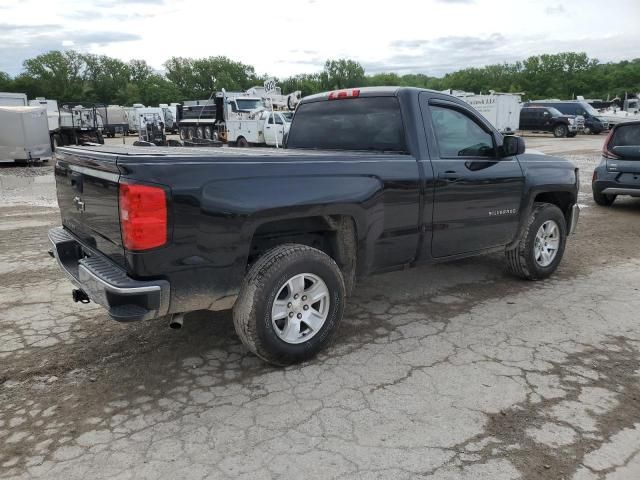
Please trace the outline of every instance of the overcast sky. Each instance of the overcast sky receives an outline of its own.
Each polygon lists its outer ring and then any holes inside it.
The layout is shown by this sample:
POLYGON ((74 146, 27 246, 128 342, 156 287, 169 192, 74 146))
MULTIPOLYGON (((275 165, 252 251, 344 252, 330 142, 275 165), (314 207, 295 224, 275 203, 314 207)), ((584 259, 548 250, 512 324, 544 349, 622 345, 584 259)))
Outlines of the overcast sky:
POLYGON ((319 71, 327 58, 347 57, 359 61, 369 73, 392 71, 400 73, 418 72, 436 76, 461 68, 521 59, 530 55, 566 51, 584 51, 602 61, 640 58, 640 0, 392 0, 382 1, 312 0, 254 1, 178 0, 0 0, 0 70, 14 75, 20 72, 25 59, 53 49, 73 49, 112 56, 125 60, 142 58, 161 71, 163 61, 172 56, 200 57, 222 55, 253 65, 258 73, 282 76, 319 71))

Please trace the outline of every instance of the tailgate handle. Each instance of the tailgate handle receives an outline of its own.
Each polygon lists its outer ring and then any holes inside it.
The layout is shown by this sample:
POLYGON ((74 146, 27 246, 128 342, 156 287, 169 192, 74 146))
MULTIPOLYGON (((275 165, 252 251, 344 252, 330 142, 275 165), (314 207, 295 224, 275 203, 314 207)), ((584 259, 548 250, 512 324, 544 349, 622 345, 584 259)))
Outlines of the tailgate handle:
POLYGON ((79 193, 83 193, 83 177, 81 173, 77 172, 72 172, 71 174, 71 178, 70 180, 72 188, 79 192, 79 193))

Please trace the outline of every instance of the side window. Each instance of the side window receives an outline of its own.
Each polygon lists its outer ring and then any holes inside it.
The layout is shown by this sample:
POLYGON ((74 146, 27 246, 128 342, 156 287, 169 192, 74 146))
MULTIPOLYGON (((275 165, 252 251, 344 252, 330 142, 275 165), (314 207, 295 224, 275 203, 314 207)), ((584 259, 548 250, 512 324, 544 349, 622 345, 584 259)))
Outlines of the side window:
POLYGON ((280 115, 275 115, 275 120, 276 124, 281 125, 283 124, 282 117, 281 119, 280 115))
POLYGON ((495 157, 495 151, 492 136, 483 129, 470 117, 460 111, 445 107, 431 105, 430 109, 433 127, 439 148, 441 157, 449 158, 454 157, 495 157))
POLYGON ((272 125, 274 122, 273 114, 271 114, 269 115, 268 124, 272 125))

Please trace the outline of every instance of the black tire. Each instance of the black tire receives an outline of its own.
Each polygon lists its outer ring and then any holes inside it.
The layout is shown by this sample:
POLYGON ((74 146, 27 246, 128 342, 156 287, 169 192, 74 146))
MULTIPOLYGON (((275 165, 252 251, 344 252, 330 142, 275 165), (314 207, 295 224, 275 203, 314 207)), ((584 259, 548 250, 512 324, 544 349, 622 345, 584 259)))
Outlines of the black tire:
POLYGON ((204 138, 209 140, 213 139, 213 132, 211 127, 209 126, 205 126, 204 128, 204 132, 203 136, 204 138))
POLYGON ((558 138, 562 138, 566 137, 568 133, 568 129, 566 125, 562 124, 556 124, 553 129, 553 133, 554 137, 558 138))
POLYGON ((198 126, 196 129, 196 134, 195 134, 197 139, 201 139, 204 138, 204 130, 202 126, 198 126))
POLYGON ((96 132, 97 143, 102 144, 104 144, 104 139, 103 134, 99 131, 96 132))
POLYGON ((187 140, 187 128, 185 127, 181 127, 179 130, 179 136, 182 141, 184 141, 186 138, 187 140))
POLYGON ((195 127, 188 127, 187 130, 187 134, 186 139, 189 140, 195 138, 195 127))
POLYGON ((571 132, 567 134, 567 138, 573 138, 577 136, 577 132, 571 132))
POLYGON ((311 358, 328 345, 335 334, 343 315, 346 291, 342 274, 335 261, 323 252, 308 246, 297 244, 284 244, 268 251, 251 267, 243 282, 233 313, 235 330, 245 346, 260 358, 272 364, 282 366, 300 362, 311 358), (281 287, 291 278, 302 273, 310 273, 322 279, 325 283, 329 292, 329 300, 328 315, 321 328, 308 340, 295 344, 286 342, 278 336, 272 323, 271 308, 281 287))
POLYGON ((537 280, 549 277, 557 268, 562 259, 566 243, 567 231, 566 220, 562 212, 556 205, 536 202, 533 206, 525 229, 520 238, 515 248, 505 250, 507 269, 514 275, 527 280, 537 280), (554 259, 548 266, 544 267, 536 263, 534 247, 537 233, 542 224, 549 220, 553 220, 558 226, 560 232, 559 245, 554 259))
POLYGON ((602 206, 611 206, 614 202, 617 196, 616 195, 604 194, 594 188, 593 191, 593 197, 596 204, 602 206))
POLYGON ((236 146, 240 148, 245 148, 249 147, 249 144, 247 140, 243 137, 239 137, 236 142, 236 146))

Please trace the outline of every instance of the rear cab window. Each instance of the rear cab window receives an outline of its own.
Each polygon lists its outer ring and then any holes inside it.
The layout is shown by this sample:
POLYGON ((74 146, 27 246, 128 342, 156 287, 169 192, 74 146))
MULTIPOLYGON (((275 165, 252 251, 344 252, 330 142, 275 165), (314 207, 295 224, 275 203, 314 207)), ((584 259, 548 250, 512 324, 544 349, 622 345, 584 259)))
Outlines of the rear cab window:
POLYGON ((404 129, 399 102, 396 97, 360 97, 344 99, 315 101, 301 104, 296 111, 287 142, 289 148, 340 150, 359 150, 407 153, 404 129))

